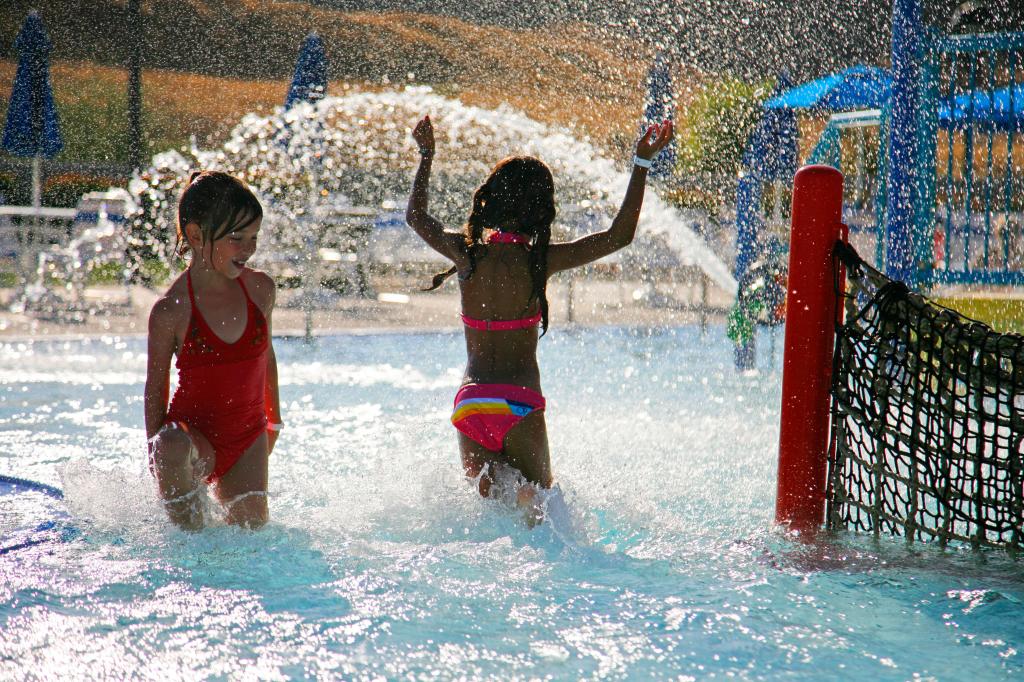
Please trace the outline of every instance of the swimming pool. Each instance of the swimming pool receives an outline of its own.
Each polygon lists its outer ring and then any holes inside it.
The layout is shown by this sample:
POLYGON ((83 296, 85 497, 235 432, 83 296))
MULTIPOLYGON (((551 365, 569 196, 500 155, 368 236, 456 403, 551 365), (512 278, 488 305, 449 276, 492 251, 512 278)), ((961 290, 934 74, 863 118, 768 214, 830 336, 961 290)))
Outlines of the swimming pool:
MULTIPOLYGON (((256 533, 216 524, 200 534, 181 533, 165 521, 145 468, 142 422, 145 340, 136 338, 0 343, 0 471, 60 486, 66 493, 71 525, 41 544, 0 555, 0 677, 277 679, 312 677, 346 679, 912 679, 1000 679, 1024 672, 1024 578, 1019 565, 998 554, 977 556, 846 536, 810 547, 787 541, 772 526, 780 375, 736 375, 722 328, 702 337, 698 329, 554 328, 540 344, 554 472, 563 492, 564 510, 531 532, 506 505, 479 498, 460 476, 455 438, 447 419, 465 351, 457 333, 327 336, 308 347, 301 340, 276 339, 287 428, 271 461, 271 525, 256 533)), ((4 531, 31 522, 41 502, 24 498, 21 509, 0 507, 4 531)))

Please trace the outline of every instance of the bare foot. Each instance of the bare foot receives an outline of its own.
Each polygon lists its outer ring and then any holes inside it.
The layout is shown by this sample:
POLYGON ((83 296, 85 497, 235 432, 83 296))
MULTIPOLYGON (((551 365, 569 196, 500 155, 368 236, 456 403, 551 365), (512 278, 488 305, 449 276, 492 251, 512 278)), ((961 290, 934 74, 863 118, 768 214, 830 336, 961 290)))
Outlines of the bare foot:
POLYGON ((191 492, 164 502, 164 506, 171 521, 183 530, 190 531, 197 531, 202 530, 204 523, 203 511, 198 488, 191 492))
POLYGON ((517 505, 524 513, 524 518, 529 528, 533 528, 544 521, 544 513, 542 504, 536 489, 533 485, 528 484, 522 486, 517 493, 517 505))

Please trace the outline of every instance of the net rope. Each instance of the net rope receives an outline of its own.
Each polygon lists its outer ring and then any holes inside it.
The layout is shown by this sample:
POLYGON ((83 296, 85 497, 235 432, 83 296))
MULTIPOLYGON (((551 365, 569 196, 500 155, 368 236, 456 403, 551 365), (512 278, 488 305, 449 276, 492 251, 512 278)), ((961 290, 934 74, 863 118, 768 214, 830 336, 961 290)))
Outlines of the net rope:
POLYGON ((830 528, 902 536, 909 540, 1003 547, 1015 554, 1021 550, 1024 495, 1022 485, 1024 442, 1024 335, 998 333, 982 323, 934 303, 867 265, 850 246, 838 243, 836 272, 845 267, 847 284, 842 296, 846 320, 837 326, 832 382, 832 439, 829 456, 827 523, 830 528))

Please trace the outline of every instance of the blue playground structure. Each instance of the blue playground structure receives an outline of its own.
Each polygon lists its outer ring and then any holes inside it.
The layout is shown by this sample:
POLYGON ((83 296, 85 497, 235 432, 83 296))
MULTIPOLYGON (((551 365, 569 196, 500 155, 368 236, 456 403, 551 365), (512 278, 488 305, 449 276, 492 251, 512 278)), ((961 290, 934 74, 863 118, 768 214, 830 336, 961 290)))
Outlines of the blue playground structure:
MULTIPOLYGON (((1024 331, 1024 305, 1007 305, 1007 298, 999 300, 960 290, 1024 285, 1024 109, 1024 32, 948 35, 922 22, 922 0, 893 0, 891 71, 862 65, 777 93, 764 103, 764 113, 787 111, 831 115, 806 162, 827 164, 842 170, 845 177, 843 218, 850 228, 852 244, 891 278, 922 289, 969 316, 1024 331)), ((765 224, 758 194, 767 182, 747 170, 755 165, 746 159, 737 192, 737 281, 743 282, 749 266, 771 241, 760 230, 765 224)), ((772 148, 751 139, 747 154, 772 148)))

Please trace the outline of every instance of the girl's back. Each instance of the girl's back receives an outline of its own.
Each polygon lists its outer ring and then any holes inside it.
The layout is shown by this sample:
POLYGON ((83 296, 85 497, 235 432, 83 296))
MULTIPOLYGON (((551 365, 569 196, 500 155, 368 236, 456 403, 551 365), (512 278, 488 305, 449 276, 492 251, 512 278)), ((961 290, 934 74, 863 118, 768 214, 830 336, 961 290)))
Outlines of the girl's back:
MULTIPOLYGON (((516 244, 491 244, 478 246, 472 276, 460 278, 460 286, 463 315, 474 320, 487 322, 519 320, 535 316, 539 311, 539 303, 533 291, 530 269, 530 253, 527 246, 516 244)), ((468 358, 466 380, 476 382, 521 384, 539 391, 539 371, 536 359, 538 336, 538 325, 534 324, 522 328, 501 330, 481 329, 467 325, 465 331, 468 358)))

